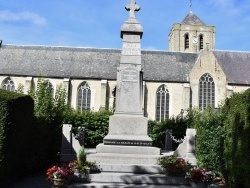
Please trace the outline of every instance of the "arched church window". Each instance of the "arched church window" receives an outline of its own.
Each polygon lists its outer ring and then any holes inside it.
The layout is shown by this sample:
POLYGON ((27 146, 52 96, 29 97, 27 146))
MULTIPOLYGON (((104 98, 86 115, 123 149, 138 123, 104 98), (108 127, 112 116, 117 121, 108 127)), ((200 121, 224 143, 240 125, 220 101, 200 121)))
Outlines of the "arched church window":
POLYGON ((184 43, 185 41, 184 47, 185 45, 185 50, 188 49, 189 49, 189 35, 187 34, 184 35, 184 41, 185 39, 184 43))
POLYGON ((90 111, 91 95, 91 90, 89 86, 86 82, 83 82, 78 88, 78 99, 77 97, 78 103, 78 108, 82 111, 90 111))
POLYGON ((163 85, 159 87, 156 93, 157 100, 156 109, 156 120, 158 121, 163 120, 169 117, 169 92, 166 86, 167 85, 163 85))
POLYGON ((204 47, 203 35, 200 35, 199 38, 199 50, 202 50, 204 47))
POLYGON ((210 107, 214 108, 215 104, 215 84, 213 78, 207 73, 200 77, 199 84, 199 107, 202 111, 203 110, 210 106, 210 107))
POLYGON ((2 83, 2 89, 9 91, 15 91, 15 85, 13 81, 8 77, 9 78, 4 79, 4 81, 2 83))

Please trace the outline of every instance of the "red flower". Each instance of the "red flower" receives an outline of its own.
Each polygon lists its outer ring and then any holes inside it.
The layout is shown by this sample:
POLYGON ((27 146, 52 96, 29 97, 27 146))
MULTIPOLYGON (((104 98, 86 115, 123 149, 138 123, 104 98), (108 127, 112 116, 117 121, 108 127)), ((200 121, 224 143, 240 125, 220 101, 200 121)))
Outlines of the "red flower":
POLYGON ((191 176, 191 180, 196 183, 202 182, 206 182, 207 180, 207 176, 206 171, 205 169, 195 168, 197 169, 192 169, 190 174, 191 176))
POLYGON ((70 179, 74 174, 72 167, 73 167, 73 166, 69 164, 70 165, 65 165, 62 167, 54 166, 48 169, 46 173, 47 177, 51 179, 51 178, 64 179, 70 179))
POLYGON ((54 166, 50 168, 49 168, 46 173, 46 175, 49 177, 47 178, 52 178, 54 173, 58 170, 58 166, 54 166))

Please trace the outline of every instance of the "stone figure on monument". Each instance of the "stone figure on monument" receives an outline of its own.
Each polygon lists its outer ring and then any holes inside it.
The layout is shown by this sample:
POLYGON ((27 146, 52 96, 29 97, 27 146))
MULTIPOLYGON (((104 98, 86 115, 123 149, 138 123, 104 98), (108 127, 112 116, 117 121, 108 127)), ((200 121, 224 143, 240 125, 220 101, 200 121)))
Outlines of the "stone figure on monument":
POLYGON ((128 11, 130 11, 130 15, 129 16, 130 18, 135 19, 135 11, 139 11, 140 10, 140 6, 137 5, 135 1, 136 0, 131 0, 130 4, 126 5, 125 9, 128 11))

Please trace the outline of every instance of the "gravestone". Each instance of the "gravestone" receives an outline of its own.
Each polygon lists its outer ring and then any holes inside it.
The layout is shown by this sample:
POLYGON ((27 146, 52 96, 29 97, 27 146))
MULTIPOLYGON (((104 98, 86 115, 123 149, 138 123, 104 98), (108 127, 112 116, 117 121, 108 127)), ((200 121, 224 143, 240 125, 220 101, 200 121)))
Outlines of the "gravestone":
POLYGON ((196 130, 194 129, 187 129, 186 133, 187 141, 187 153, 186 160, 190 162, 193 165, 197 165, 196 154, 196 130))
POLYGON ((186 131, 186 135, 184 139, 183 143, 181 143, 175 151, 174 153, 178 155, 178 156, 183 158, 187 161, 193 165, 197 165, 196 154, 196 140, 195 142, 196 134, 196 130, 194 129, 187 129, 186 131))
MULTIPOLYGON (((136 4, 134 0, 131 0, 130 4, 125 7, 127 11, 130 11, 128 20, 122 25, 121 29, 122 47, 121 58, 117 73, 116 105, 114 115, 109 118, 109 130, 108 134, 104 139, 104 143, 97 146, 97 153, 108 151, 111 152, 119 152, 125 149, 123 146, 130 146, 147 147, 147 154, 160 155, 160 149, 152 147, 152 139, 148 135, 148 119, 143 116, 142 103, 142 83, 141 48, 141 38, 143 33, 143 29, 139 22, 135 19, 135 11, 139 11, 140 7, 136 4), (112 146, 116 146, 112 150, 112 146)), ((133 149, 125 148, 129 154, 133 149)))
POLYGON ((172 151, 172 140, 171 136, 172 134, 172 130, 167 129, 165 132, 165 150, 168 151, 172 151))
POLYGON ((73 134, 72 129, 72 125, 68 124, 64 124, 63 126, 62 133, 62 142, 60 156, 60 161, 64 162, 68 162, 76 160, 77 158, 78 153, 84 143, 84 128, 80 127, 79 129, 78 127, 78 134, 76 135, 73 134))

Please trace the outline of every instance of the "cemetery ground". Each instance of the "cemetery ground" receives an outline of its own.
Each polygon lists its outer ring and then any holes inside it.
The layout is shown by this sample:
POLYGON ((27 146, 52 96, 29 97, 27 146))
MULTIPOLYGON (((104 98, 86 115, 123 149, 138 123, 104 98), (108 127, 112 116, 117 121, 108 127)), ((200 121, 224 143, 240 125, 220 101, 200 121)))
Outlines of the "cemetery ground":
MULTIPOLYGON (((192 188, 189 186, 175 186, 167 185, 169 186, 163 185, 129 185, 116 183, 112 184, 104 183, 103 184, 99 183, 80 183, 74 182, 76 183, 71 183, 68 188, 113 188, 192 188)), ((47 180, 45 175, 43 174, 36 174, 36 175, 28 177, 28 178, 10 185, 9 184, 8 188, 54 188, 54 187, 49 180, 47 180)))
MULTIPOLYGON (((187 116, 179 119, 177 118, 167 119, 161 122, 149 121, 149 135, 153 140, 154 146, 161 148, 164 141, 164 135, 158 134, 165 130, 171 128, 174 132, 179 130, 175 128, 183 128, 192 127, 196 129, 197 133, 196 141, 197 155, 198 162, 216 170, 217 169, 222 172, 226 172, 227 180, 232 185, 231 188, 249 188, 250 182, 249 159, 249 139, 250 133, 249 124, 249 120, 250 89, 243 93, 235 94, 230 98, 225 101, 225 104, 219 112, 211 109, 203 112, 195 111, 190 110, 187 116)), ((55 111, 56 108, 48 108, 45 114, 40 114, 38 108, 39 104, 35 104, 35 111, 37 115, 33 118, 26 117, 33 117, 34 111, 34 104, 30 97, 23 95, 16 95, 14 92, 6 93, 2 91, 2 101, 10 101, 12 108, 7 108, 4 102, 0 104, 4 104, 0 110, 4 111, 9 110, 9 113, 3 113, 2 120, 0 126, 6 132, 1 132, 0 139, 2 144, 1 153, 0 157, 4 157, 5 161, 0 166, 2 181, 8 179, 12 180, 13 172, 15 172, 14 176, 19 177, 30 170, 31 161, 30 156, 35 156, 39 163, 32 163, 33 167, 42 164, 49 165, 41 157, 50 159, 57 154, 59 148, 57 140, 61 143, 60 137, 62 132, 57 129, 53 130, 52 128, 61 127, 63 121, 60 118, 65 116, 58 116, 58 118, 51 116, 51 110, 55 111), (5 120, 17 120, 9 122, 5 120), (36 124, 32 121, 36 120, 36 124), (52 154, 51 149, 54 149, 52 154), (12 129, 5 129, 9 127, 12 129), (29 137, 22 135, 29 135, 29 137)), ((71 124, 79 126, 79 122, 84 122, 84 126, 86 125, 89 130, 96 130, 86 134, 87 140, 85 142, 93 147, 102 142, 103 138, 101 135, 108 130, 108 117, 113 114, 105 112, 75 113, 74 111, 69 119, 71 124), (98 133, 94 139, 94 133, 98 133)), ((51 182, 46 180, 45 171, 38 175, 34 174, 15 183, 9 185, 9 187, 51 187, 51 182)), ((80 184, 70 184, 76 187, 80 184)), ((44 102, 40 107, 44 107, 44 102)))
MULTIPOLYGON (((190 188, 190 186, 180 185, 155 185, 141 184, 135 185, 137 184, 133 184, 113 183, 98 183, 78 182, 71 182, 68 188, 118 188, 167 188, 165 187, 172 188, 190 188)), ((37 173, 31 175, 16 182, 9 183, 6 187, 7 188, 56 188, 56 187, 52 185, 51 180, 48 179, 45 173, 37 173)), ((86 148, 86 154, 92 154, 96 152, 96 150, 92 148, 90 149, 86 148)))

